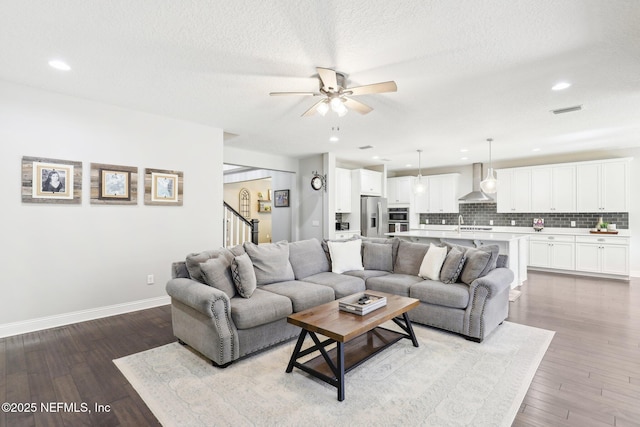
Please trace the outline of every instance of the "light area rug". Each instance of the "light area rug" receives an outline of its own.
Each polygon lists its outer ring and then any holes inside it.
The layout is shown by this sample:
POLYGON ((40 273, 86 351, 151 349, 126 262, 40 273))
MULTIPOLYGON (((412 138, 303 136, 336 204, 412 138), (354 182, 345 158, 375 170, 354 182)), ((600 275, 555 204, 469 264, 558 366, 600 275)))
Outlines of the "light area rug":
MULTIPOLYGON (((215 368, 206 360, 188 348, 174 343, 118 359, 114 362, 162 424, 166 426, 298 426, 306 425, 393 426, 509 426, 514 419, 539 364, 553 337, 554 332, 504 321, 483 343, 470 342, 457 335, 418 325, 413 326, 420 345, 415 349, 409 340, 403 339, 346 374, 345 401, 338 402, 336 389, 296 368, 290 374, 284 373, 296 340, 236 362, 225 369, 215 368)), ((387 323, 390 329, 396 325, 387 323)))

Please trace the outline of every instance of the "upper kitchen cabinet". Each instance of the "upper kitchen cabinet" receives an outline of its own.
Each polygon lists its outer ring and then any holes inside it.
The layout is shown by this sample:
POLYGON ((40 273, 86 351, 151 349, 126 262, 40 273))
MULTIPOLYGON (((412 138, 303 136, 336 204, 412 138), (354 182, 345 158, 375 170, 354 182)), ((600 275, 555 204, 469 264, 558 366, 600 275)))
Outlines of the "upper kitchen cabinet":
POLYGON ((407 176, 408 177, 387 178, 387 197, 389 206, 400 205, 409 205, 411 201, 412 185, 412 181, 413 177, 407 176))
POLYGON ((351 170, 339 168, 335 168, 336 184, 335 186, 336 190, 336 213, 351 213, 352 209, 352 183, 351 170))
POLYGON ((426 177, 422 177, 423 181, 426 181, 427 189, 426 193, 420 194, 415 196, 415 211, 418 213, 459 213, 458 196, 459 198, 458 189, 460 174, 454 173, 455 174, 431 175, 426 177))
POLYGON ((531 212, 531 189, 532 185, 531 172, 531 168, 516 168, 512 169, 505 169, 497 170, 498 187, 497 196, 497 213, 531 212))
POLYGON ((629 167, 629 158, 608 161, 579 163, 576 167, 577 195, 577 212, 629 212, 629 206, 630 176, 629 167))
POLYGON ((358 169, 351 172, 355 182, 354 187, 360 190, 360 195, 373 196, 382 196, 382 174, 383 173, 366 169, 358 169))
POLYGON ((576 212, 576 169, 575 165, 551 165, 531 168, 531 212, 576 212))

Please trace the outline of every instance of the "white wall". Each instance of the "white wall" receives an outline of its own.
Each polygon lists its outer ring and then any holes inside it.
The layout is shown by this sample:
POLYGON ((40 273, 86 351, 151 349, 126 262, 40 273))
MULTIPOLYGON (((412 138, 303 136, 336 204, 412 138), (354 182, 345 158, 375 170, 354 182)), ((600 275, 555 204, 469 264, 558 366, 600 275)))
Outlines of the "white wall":
POLYGON ((323 223, 327 214, 324 208, 325 199, 329 196, 325 189, 319 191, 313 190, 310 184, 314 170, 321 174, 325 174, 324 167, 324 159, 322 154, 301 159, 299 162, 300 173, 298 175, 298 181, 300 201, 300 239, 316 238, 322 240, 324 236, 323 223))
POLYGON ((0 295, 0 336, 23 332, 26 324, 44 318, 57 322, 54 318, 71 313, 89 312, 134 302, 166 298, 165 285, 170 276, 170 262, 183 259, 187 253, 217 247, 222 244, 222 184, 223 130, 74 98, 0 81, 0 166, 5 178, 0 221, 2 245, 0 295), (77 161, 83 163, 82 200, 81 206, 21 203, 21 159, 23 155, 77 161), (140 182, 137 206, 90 205, 90 162, 138 167, 140 182), (184 205, 180 207, 148 206, 143 205, 143 173, 145 167, 184 171, 184 205), (155 285, 146 285, 147 274, 155 275, 155 285))

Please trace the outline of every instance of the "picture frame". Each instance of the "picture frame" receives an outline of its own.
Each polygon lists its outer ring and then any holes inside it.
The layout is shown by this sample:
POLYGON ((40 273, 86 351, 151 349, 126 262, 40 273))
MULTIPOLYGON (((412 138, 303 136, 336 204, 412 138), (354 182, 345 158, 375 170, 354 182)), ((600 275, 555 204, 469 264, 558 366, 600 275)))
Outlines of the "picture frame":
POLYGON ((93 204, 108 204, 131 205, 137 204, 137 192, 138 170, 136 167, 95 163, 91 163, 91 193, 90 202, 93 204))
POLYGON ((290 202, 289 200, 290 190, 288 189, 284 190, 275 190, 274 193, 274 207, 290 207, 290 202))
POLYGON ((46 158, 23 156, 22 161, 22 202, 33 203, 81 204, 82 179, 82 162, 46 158))
POLYGON ((183 172, 178 171, 147 168, 145 170, 145 205, 182 206, 183 200, 183 172))

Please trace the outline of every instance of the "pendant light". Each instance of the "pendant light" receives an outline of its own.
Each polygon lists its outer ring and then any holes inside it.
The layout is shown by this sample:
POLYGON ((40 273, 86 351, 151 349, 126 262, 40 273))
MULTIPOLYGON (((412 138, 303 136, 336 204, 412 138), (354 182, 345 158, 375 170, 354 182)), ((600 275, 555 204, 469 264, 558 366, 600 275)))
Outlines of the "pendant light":
POLYGON ((489 142, 489 155, 490 157, 489 162, 489 166, 486 178, 479 184, 483 192, 488 194, 492 194, 497 192, 497 186, 498 182, 494 174, 494 171, 492 167, 491 152, 491 144, 493 140, 491 137, 486 140, 489 142))
POLYGON ((419 155, 419 169, 418 174, 414 182, 413 190, 415 194, 419 194, 427 192, 426 191, 426 182, 423 182, 421 172, 421 154, 423 150, 418 149, 417 151, 419 155))

